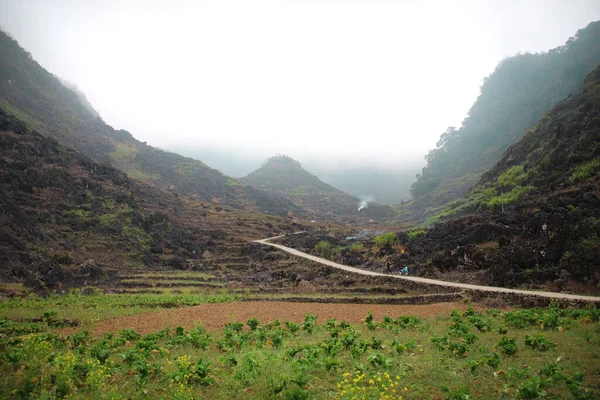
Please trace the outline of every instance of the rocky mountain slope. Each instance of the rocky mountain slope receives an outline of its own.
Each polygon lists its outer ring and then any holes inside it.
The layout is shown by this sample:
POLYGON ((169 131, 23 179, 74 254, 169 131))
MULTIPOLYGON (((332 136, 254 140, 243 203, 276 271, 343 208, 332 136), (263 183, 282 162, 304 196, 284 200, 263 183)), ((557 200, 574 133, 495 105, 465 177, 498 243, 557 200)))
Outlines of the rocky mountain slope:
POLYGON ((408 220, 425 219, 436 213, 448 203, 461 198, 481 177, 483 173, 494 166, 506 149, 515 143, 554 105, 578 89, 584 78, 600 61, 600 22, 593 22, 570 39, 565 44, 546 53, 532 54, 520 54, 502 61, 491 76, 485 79, 479 96, 460 128, 451 127, 441 136, 436 149, 431 150, 426 157, 427 165, 411 188, 414 201, 401 210, 402 218, 408 220))
POLYGON ((241 181, 253 187, 288 199, 300 207, 306 208, 316 218, 322 218, 329 215, 353 218, 368 218, 384 220, 390 217, 390 211, 389 207, 370 202, 368 206, 359 211, 361 200, 341 191, 323 182, 317 177, 304 170, 299 162, 287 156, 281 155, 271 158, 257 170, 242 178, 241 181))
POLYGON ((506 286, 531 285, 535 287, 584 292, 599 292, 600 266, 600 65, 586 77, 582 88, 558 104, 515 144, 508 149, 494 167, 483 175, 480 181, 465 198, 454 203, 444 211, 445 215, 454 218, 437 224, 425 233, 411 240, 404 234, 400 234, 411 257, 414 274, 460 280, 472 278, 488 284, 506 286))
POLYGON ((109 279, 113 272, 140 268, 203 269, 210 268, 214 254, 227 255, 246 245, 248 240, 300 229, 287 218, 272 217, 186 198, 131 179, 126 174, 105 164, 100 164, 51 138, 28 129, 22 121, 0 109, 0 238, 0 282, 21 282, 39 291, 47 291, 109 279))
POLYGON ((86 101, 82 100, 81 93, 68 88, 57 78, 42 67, 6 33, 0 31, 0 109, 24 122, 29 128, 51 137, 100 163, 106 163, 123 171, 131 178, 197 199, 284 216, 291 211, 296 215, 302 215, 303 211, 290 202, 254 189, 196 160, 160 150, 137 140, 127 131, 114 129, 103 121, 86 101))

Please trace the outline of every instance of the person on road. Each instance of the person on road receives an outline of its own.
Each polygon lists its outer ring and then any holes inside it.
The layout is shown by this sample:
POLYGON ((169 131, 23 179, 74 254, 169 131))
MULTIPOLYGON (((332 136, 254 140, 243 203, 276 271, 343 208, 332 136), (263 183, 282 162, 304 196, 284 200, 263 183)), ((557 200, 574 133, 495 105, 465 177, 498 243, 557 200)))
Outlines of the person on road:
POLYGON ((402 269, 402 275, 403 275, 407 276, 409 273, 408 267, 406 266, 405 265, 402 269))

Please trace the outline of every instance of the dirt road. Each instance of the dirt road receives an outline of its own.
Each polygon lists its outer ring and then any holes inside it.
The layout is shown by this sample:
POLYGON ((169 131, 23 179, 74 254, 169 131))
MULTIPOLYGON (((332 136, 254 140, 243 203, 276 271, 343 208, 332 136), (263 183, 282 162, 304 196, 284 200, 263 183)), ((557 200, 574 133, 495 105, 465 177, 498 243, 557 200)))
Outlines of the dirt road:
POLYGON ((254 241, 254 242, 274 247, 284 251, 295 256, 301 257, 335 268, 358 274, 373 276, 385 276, 410 281, 433 285, 478 291, 519 294, 549 298, 570 300, 596 302, 600 302, 600 297, 551 292, 532 291, 499 287, 485 286, 444 281, 425 278, 379 273, 348 266, 315 256, 279 244, 271 243, 269 241, 283 236, 277 236, 271 238, 263 239, 254 241))

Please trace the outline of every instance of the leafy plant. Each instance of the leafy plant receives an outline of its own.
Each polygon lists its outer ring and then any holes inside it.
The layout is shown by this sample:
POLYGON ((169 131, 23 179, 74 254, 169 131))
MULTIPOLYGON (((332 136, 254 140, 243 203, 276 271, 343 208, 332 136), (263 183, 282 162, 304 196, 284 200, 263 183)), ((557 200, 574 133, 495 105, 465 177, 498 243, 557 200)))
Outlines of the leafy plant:
POLYGON ((307 313, 301 325, 302 329, 306 331, 307 333, 312 334, 316 325, 317 317, 317 316, 313 315, 315 314, 307 313))
POLYGON ((214 382, 214 380, 210 375, 212 372, 211 363, 200 358, 196 363, 192 363, 188 355, 182 355, 176 359, 177 369, 170 375, 173 382, 182 384, 195 383, 206 386, 214 382))
POLYGON ((248 327, 249 326, 252 331, 254 331, 260 326, 260 322, 256 317, 251 319, 250 318, 247 322, 248 327))
POLYGON ((539 334, 532 336, 526 335, 524 341, 526 346, 528 346, 538 351, 542 351, 543 352, 548 350, 556 346, 556 344, 550 340, 544 335, 539 334))
POLYGON ((466 386, 461 387, 457 389, 451 389, 445 386, 441 386, 440 388, 443 392, 447 394, 447 400, 470 400, 473 398, 470 394, 470 387, 466 386))
POLYGON ((498 343, 497 345, 500 349, 502 353, 509 356, 513 355, 517 353, 518 349, 516 342, 516 338, 508 338, 505 334, 498 343))
POLYGON ((368 312, 368 314, 366 318, 365 316, 364 323, 370 331, 375 331, 378 325, 378 324, 374 322, 374 320, 373 316, 371 312, 368 312))
POLYGON ((401 343, 395 340, 392 341, 392 348, 394 348, 398 354, 402 354, 409 351, 414 351, 415 347, 416 347, 415 342, 416 341, 412 340, 412 339, 404 343, 401 343))
POLYGON ((517 397, 523 399, 536 399, 547 396, 547 392, 543 389, 548 383, 547 381, 538 376, 535 376, 518 386, 517 391, 517 397))

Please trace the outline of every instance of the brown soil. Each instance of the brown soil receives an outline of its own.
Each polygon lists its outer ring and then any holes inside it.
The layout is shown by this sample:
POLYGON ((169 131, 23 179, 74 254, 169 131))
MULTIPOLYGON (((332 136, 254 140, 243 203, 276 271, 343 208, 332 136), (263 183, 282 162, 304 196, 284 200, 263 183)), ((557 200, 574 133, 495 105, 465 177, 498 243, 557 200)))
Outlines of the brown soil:
POLYGON ((182 326, 187 329, 192 328, 196 324, 201 324, 210 331, 221 330, 226 323, 234 321, 244 322, 254 317, 263 322, 267 322, 277 319, 299 323, 303 320, 306 313, 312 313, 318 316, 318 322, 323 323, 330 318, 334 318, 339 321, 344 320, 350 323, 358 323, 363 321, 368 312, 372 312, 375 320, 380 320, 386 315, 393 317, 404 315, 411 315, 427 318, 450 313, 452 309, 466 310, 467 305, 461 302, 453 302, 423 305, 390 305, 368 304, 329 304, 307 303, 271 302, 234 302, 228 303, 205 304, 197 306, 165 310, 160 312, 123 317, 102 321, 92 328, 93 336, 100 336, 104 333, 115 332, 128 328, 132 328, 143 334, 154 332, 168 327, 182 326))

